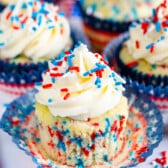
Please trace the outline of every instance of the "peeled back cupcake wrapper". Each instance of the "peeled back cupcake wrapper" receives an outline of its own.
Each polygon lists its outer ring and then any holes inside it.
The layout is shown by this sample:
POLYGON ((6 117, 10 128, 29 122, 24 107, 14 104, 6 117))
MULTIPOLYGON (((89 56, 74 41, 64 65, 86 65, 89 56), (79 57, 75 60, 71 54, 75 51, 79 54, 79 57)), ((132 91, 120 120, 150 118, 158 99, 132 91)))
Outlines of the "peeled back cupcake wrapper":
MULTIPOLYGON (((105 163, 107 164, 102 166, 105 168, 108 168, 112 166, 121 167, 132 167, 144 161, 148 156, 152 154, 154 148, 156 148, 162 139, 163 133, 163 126, 162 117, 160 113, 153 103, 144 95, 138 95, 131 87, 126 87, 126 91, 125 94, 129 101, 129 110, 130 112, 125 133, 125 143, 119 147, 119 152, 120 154, 116 156, 112 163, 105 163)), ((60 168, 70 168, 70 166, 60 164, 52 160, 48 157, 43 149, 40 144, 40 138, 38 132, 38 127, 34 113, 34 103, 35 99, 34 96, 37 90, 32 90, 21 97, 17 99, 8 106, 0 122, 0 127, 10 135, 12 136, 14 143, 16 143, 20 149, 24 150, 27 154, 31 156, 33 160, 39 167, 60 168)), ((100 164, 95 166, 91 166, 88 168, 100 168, 100 164)), ((81 165, 77 165, 76 168, 85 168, 81 165)))
POLYGON ((119 59, 119 53, 123 43, 129 36, 130 35, 126 32, 110 42, 106 47, 104 51, 104 52, 108 59, 110 64, 114 65, 120 72, 120 68, 124 70, 122 75, 126 80, 128 85, 134 86, 133 87, 134 89, 141 93, 143 93, 149 96, 153 102, 155 102, 158 107, 161 111, 168 111, 168 86, 162 87, 159 85, 161 82, 162 81, 168 81, 168 76, 162 77, 161 76, 157 77, 153 75, 150 77, 147 75, 139 73, 136 71, 127 67, 126 65, 123 65, 119 59), (152 84, 153 82, 156 86, 151 85, 153 84, 146 85, 146 84, 142 82, 145 79, 152 80, 152 84), (136 79, 133 79, 129 76, 132 76, 136 79), (160 105, 160 101, 162 101, 162 105, 160 105))

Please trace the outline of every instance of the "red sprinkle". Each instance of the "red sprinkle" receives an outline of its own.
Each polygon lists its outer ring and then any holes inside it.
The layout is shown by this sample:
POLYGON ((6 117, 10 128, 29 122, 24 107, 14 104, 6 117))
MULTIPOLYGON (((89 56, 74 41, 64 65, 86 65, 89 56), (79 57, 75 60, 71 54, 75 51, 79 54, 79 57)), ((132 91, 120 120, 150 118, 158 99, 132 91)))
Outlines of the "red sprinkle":
POLYGON ((72 52, 68 51, 63 52, 67 55, 72 54, 70 53, 72 52))
POLYGON ((56 131, 56 135, 61 141, 63 138, 63 136, 60 131, 56 131))
POLYGON ((150 48, 150 49, 151 54, 154 50, 154 46, 153 44, 150 48))
POLYGON ((143 22, 141 25, 142 30, 143 28, 143 32, 144 34, 148 31, 147 30, 150 25, 148 22, 143 22))
POLYGON ((133 67, 138 65, 138 62, 136 61, 134 61, 127 64, 128 67, 133 67))
POLYGON ((95 126, 99 126, 99 123, 94 123, 91 125, 95 126))
POLYGON ((70 93, 67 93, 64 97, 63 99, 66 100, 70 97, 70 93))
POLYGON ((26 22, 28 19, 27 15, 21 22, 22 24, 26 23, 26 22))
POLYGON ((76 66, 71 66, 73 67, 68 67, 68 70, 74 70, 78 72, 80 71, 80 68, 76 66))
POLYGON ((59 61, 57 65, 60 66, 62 65, 63 61, 59 61))
POLYGON ((53 77, 59 77, 63 76, 63 73, 50 73, 50 76, 53 77))
POLYGON ((52 70, 57 71, 58 69, 59 68, 56 67, 52 68, 52 70))
POLYGON ((12 125, 17 126, 19 124, 19 120, 18 119, 16 120, 12 120, 12 125))
POLYGON ((42 86, 44 89, 47 89, 52 87, 52 84, 46 84, 42 86))
POLYGON ((139 41, 137 39, 135 43, 137 49, 141 48, 140 47, 139 41))
POLYGON ((64 29, 62 27, 60 30, 61 35, 62 34, 64 33, 64 29))
POLYGON ((52 140, 47 144, 51 147, 54 148, 55 145, 52 140))
POLYGON ((55 136, 54 135, 54 133, 53 129, 48 126, 48 130, 50 134, 51 137, 55 136))
POLYGON ((167 151, 162 151, 161 153, 163 157, 166 157, 167 153, 167 151))
POLYGON ((160 164, 163 165, 163 163, 162 159, 158 158, 156 158, 155 161, 160 164))
POLYGON ((7 21, 8 20, 12 13, 12 11, 9 11, 6 16, 7 21))
POLYGON ((102 73, 103 69, 101 70, 96 71, 96 76, 99 76, 97 77, 102 78, 102 73))
POLYGON ((59 90, 62 92, 68 92, 68 88, 63 88, 59 90))
POLYGON ((89 151, 87 149, 83 148, 81 149, 83 153, 87 156, 89 156, 89 151))
POLYGON ((14 26, 13 24, 12 28, 13 26, 13 29, 17 30, 20 29, 18 26, 14 26))

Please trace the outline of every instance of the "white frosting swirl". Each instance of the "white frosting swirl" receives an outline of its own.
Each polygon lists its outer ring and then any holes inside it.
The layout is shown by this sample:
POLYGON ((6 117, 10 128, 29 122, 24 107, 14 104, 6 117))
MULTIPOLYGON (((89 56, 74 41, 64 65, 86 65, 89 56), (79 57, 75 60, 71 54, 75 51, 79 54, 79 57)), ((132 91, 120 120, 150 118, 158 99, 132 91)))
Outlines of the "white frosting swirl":
POLYGON ((73 53, 66 55, 62 55, 61 59, 54 60, 49 62, 49 70, 42 75, 43 80, 42 85, 36 87, 39 91, 36 95, 36 99, 38 103, 48 106, 49 109, 54 116, 69 117, 80 120, 85 120, 88 118, 96 117, 101 115, 114 107, 119 102, 122 95, 123 88, 122 83, 124 82, 123 79, 110 69, 110 68, 104 61, 101 55, 90 53, 85 45, 81 44, 81 45, 75 48, 73 53), (62 65, 56 65, 57 62, 62 65), (57 77, 53 77, 56 75, 57 77))
POLYGON ((133 24, 130 28, 129 32, 130 36, 128 41, 126 43, 127 46, 130 54, 132 55, 134 59, 144 59, 151 64, 164 65, 168 65, 168 47, 167 49, 168 41, 168 27, 167 29, 168 21, 168 17, 167 19, 168 13, 167 6, 165 7, 164 8, 162 4, 156 11, 156 15, 153 16, 152 20, 145 20, 140 23, 133 24))
POLYGON ((18 0, 17 4, 12 4, 6 7, 0 16, 0 58, 13 58, 21 54, 25 55, 26 57, 30 58, 35 61, 45 58, 49 59, 54 57, 60 53, 65 48, 68 43, 70 36, 70 29, 69 24, 66 18, 62 14, 58 12, 59 8, 58 7, 48 3, 41 3, 40 0, 18 0))

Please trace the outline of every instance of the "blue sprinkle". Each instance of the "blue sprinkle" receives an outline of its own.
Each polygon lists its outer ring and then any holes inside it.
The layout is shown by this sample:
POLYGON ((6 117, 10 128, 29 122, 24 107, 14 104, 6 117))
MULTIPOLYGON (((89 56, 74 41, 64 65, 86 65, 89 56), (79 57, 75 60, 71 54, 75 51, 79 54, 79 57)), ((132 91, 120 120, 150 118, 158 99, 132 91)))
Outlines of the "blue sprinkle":
POLYGON ((157 22, 156 23, 156 32, 160 32, 161 29, 161 25, 159 21, 157 22))
POLYGON ((25 3, 23 3, 21 8, 24 9, 26 9, 27 8, 27 4, 25 3))
POLYGON ((40 138, 36 138, 35 140, 37 143, 40 142, 40 138))
POLYGON ((5 43, 1 42, 0 44, 0 48, 1 47, 5 46, 5 43))
POLYGON ((156 10, 154 9, 152 9, 152 13, 153 19, 156 15, 156 10))
POLYGON ((20 17, 16 16, 13 18, 17 21, 19 21, 19 18, 20 17))
POLYGON ((63 125, 66 125, 67 123, 66 119, 65 121, 64 119, 62 122, 63 125))
POLYGON ((106 65, 98 63, 96 63, 96 66, 103 69, 107 67, 106 65))
POLYGON ((104 161, 108 162, 108 155, 104 155, 103 158, 104 161))
POLYGON ((66 152, 66 147, 65 143, 59 140, 58 145, 57 143, 57 147, 63 151, 64 152, 66 152))
POLYGON ((51 103, 52 101, 52 99, 50 97, 48 100, 48 103, 51 103))
POLYGON ((38 86, 42 86, 42 82, 36 82, 35 85, 38 86))
POLYGON ((84 164, 82 159, 79 158, 77 159, 76 168, 85 168, 84 164))
POLYGON ((40 26, 42 22, 42 17, 43 16, 39 15, 38 22, 37 24, 40 26))
POLYGON ((164 32, 168 32, 168 28, 164 28, 164 32))
POLYGON ((138 17, 136 8, 132 7, 134 8, 131 8, 132 14, 133 12, 134 19, 137 19, 138 17))
POLYGON ((66 15, 62 12, 59 12, 58 15, 60 16, 64 16, 66 15))
POLYGON ((36 27, 32 27, 32 30, 35 31, 38 29, 36 27))
POLYGON ((68 160, 72 160, 73 159, 69 156, 68 155, 68 160))
POLYGON ((72 143, 76 143, 77 146, 82 147, 82 139, 79 137, 75 137, 77 138, 71 138, 70 141, 72 143))
POLYGON ((165 36, 161 36, 161 38, 159 39, 164 40, 165 38, 165 36))
POLYGON ((49 26, 48 25, 48 29, 54 29, 56 27, 53 25, 49 26))
POLYGON ((122 85, 122 82, 115 82, 115 85, 122 85))
POLYGON ((113 4, 112 9, 116 14, 120 13, 120 8, 119 10, 118 6, 114 5, 113 4))
POLYGON ((54 83, 55 83, 55 78, 51 78, 51 82, 54 83))
POLYGON ((92 73, 93 73, 102 69, 98 67, 96 68, 94 68, 89 71, 92 73))
POLYGON ((98 77, 97 76, 95 83, 95 84, 99 89, 101 86, 101 79, 98 77))
POLYGON ((0 30, 0 34, 4 33, 3 32, 3 30, 0 30))
POLYGON ((33 6, 33 2, 30 1, 29 0, 28 5, 33 6))
POLYGON ((13 11, 15 7, 15 6, 16 5, 12 4, 8 7, 11 8, 9 9, 13 11))
POLYGON ((12 15, 10 18, 11 21, 14 21, 15 19, 14 15, 13 17, 12 15))
POLYGON ((117 140, 117 138, 116 134, 112 134, 112 138, 113 142, 116 142, 117 140))
POLYGON ((73 57, 69 56, 67 58, 68 66, 71 66, 69 67, 73 66, 71 58, 73 57))
POLYGON ((32 18, 35 19, 37 18, 37 12, 33 12, 32 14, 32 18))
POLYGON ((46 22, 48 25, 48 23, 52 23, 53 21, 50 19, 49 18, 46 22))
POLYGON ((20 24, 21 29, 24 29, 25 28, 25 24, 20 24))
POLYGON ((151 43, 147 45, 146 48, 146 49, 150 49, 154 44, 155 43, 151 43))
POLYGON ((83 76, 87 76, 92 72, 88 71, 84 73, 83 72, 83 76))

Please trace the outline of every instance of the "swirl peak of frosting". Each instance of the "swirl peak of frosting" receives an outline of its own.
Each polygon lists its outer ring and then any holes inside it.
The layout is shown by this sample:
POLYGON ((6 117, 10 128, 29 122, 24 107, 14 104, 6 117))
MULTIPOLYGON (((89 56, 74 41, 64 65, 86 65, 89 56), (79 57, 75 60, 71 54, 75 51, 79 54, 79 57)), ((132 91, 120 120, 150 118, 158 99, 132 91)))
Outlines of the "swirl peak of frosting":
POLYGON ((49 68, 42 76, 43 80, 41 84, 37 83, 36 85, 38 92, 36 95, 36 99, 38 103, 48 106, 49 109, 54 116, 69 117, 74 119, 85 120, 89 118, 97 117, 111 109, 118 103, 122 95, 123 88, 122 83, 123 85, 124 80, 113 71, 110 68, 102 56, 96 53, 89 52, 85 44, 80 44, 71 52, 67 52, 64 54, 59 55, 56 59, 49 61, 49 68))
POLYGON ((153 9, 153 15, 150 19, 142 20, 141 22, 132 24, 129 31, 130 35, 129 39, 126 43, 126 44, 131 55, 136 59, 144 59, 151 64, 164 65, 168 65, 168 51, 167 47, 168 41, 168 1, 166 0, 164 2, 159 5, 156 9, 153 9))
POLYGON ((16 4, 12 4, 8 5, 0 15, 0 58, 13 58, 21 54, 35 61, 46 58, 47 60, 52 58, 61 53, 68 43, 70 36, 70 28, 69 24, 67 20, 61 12, 59 12, 59 8, 50 3, 42 2, 39 0, 18 0, 16 4))

